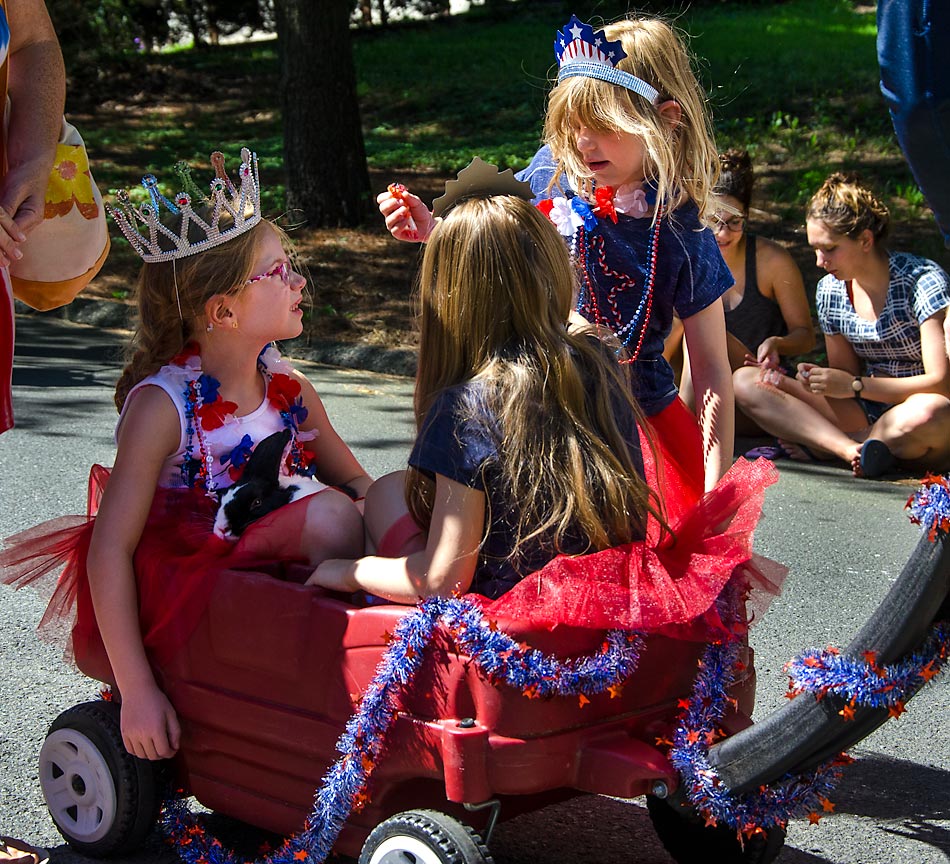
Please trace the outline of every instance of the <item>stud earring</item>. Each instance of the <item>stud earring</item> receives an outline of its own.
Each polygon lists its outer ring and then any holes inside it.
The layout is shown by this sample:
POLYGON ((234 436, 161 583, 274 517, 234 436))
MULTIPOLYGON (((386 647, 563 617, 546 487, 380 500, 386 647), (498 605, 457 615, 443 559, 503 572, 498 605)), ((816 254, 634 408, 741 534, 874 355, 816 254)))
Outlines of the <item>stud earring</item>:
POLYGON ((232 329, 236 329, 238 328, 238 324, 236 321, 232 321, 232 329))
POLYGON ((209 333, 213 331, 213 323, 209 322, 207 325, 206 330, 209 333))

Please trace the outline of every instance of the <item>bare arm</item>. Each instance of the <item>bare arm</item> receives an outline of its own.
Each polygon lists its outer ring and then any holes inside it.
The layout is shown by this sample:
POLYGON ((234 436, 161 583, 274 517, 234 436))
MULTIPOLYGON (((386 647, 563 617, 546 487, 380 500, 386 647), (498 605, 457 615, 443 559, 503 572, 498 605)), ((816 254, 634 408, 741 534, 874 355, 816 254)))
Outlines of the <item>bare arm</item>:
POLYGON ((98 513, 87 560, 88 578, 98 625, 122 698, 120 723, 124 743, 129 752, 141 758, 154 759, 171 757, 178 748, 180 731, 175 711, 157 685, 144 649, 139 621, 137 588, 133 568, 133 557, 144 528, 164 460, 177 449, 180 438, 180 425, 177 413, 168 396, 157 387, 147 387, 136 395, 120 427, 116 461, 98 513))
POLYGON ((767 296, 771 294, 779 306, 788 331, 787 335, 769 337, 757 348, 756 359, 761 363, 771 356, 774 360, 774 365, 778 365, 778 357, 806 353, 815 346, 815 334, 807 298, 801 273, 790 254, 785 249, 770 241, 759 241, 764 255, 764 292, 767 296))
MULTIPOLYGON (((944 334, 944 310, 924 321, 920 328, 924 374, 904 378, 886 377, 862 377, 863 389, 860 394, 863 398, 897 405, 916 393, 936 393, 950 398, 950 361, 947 356, 944 334)), ((801 363, 799 369, 806 371, 811 391, 831 398, 852 398, 856 395, 852 385, 854 378, 861 373, 861 361, 843 335, 827 336, 828 368, 801 363)), ((800 371, 798 378, 803 379, 804 372, 800 371)))
POLYGON ((734 443, 734 396, 732 386, 732 373, 727 354, 725 325, 721 299, 683 321, 686 345, 690 361, 697 417, 703 436, 705 475, 705 489, 710 491, 731 465, 734 443))
POLYGON ((440 475, 436 475, 435 502, 426 547, 423 551, 401 558, 366 557, 353 561, 334 560, 325 562, 318 567, 307 583, 350 593, 361 589, 394 602, 411 604, 431 595, 449 596, 456 592, 464 593, 470 588, 475 571, 484 525, 485 494, 440 475))
POLYGON ((5 266, 18 256, 18 245, 29 231, 42 221, 45 204, 45 194, 62 126, 65 97, 65 73, 59 44, 43 0, 14 0, 7 7, 11 36, 8 86, 11 107, 7 141, 7 172, 0 186, 0 205, 4 214, 0 220, 0 264, 5 266))
POLYGON ((301 428, 305 431, 317 431, 317 437, 306 443, 306 448, 316 456, 316 473, 320 480, 331 485, 347 485, 363 497, 373 481, 348 446, 334 429, 321 400, 309 380, 302 374, 295 372, 297 379, 301 384, 301 391, 308 415, 301 428))

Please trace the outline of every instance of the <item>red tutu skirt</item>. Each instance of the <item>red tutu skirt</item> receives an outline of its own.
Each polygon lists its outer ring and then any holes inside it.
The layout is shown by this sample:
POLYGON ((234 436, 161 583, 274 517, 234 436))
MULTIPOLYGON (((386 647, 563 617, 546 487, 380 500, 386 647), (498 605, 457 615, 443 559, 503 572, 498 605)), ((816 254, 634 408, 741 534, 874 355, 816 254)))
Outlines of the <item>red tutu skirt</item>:
MULTIPOLYGON (((265 566, 272 570, 275 562, 296 560, 281 553, 283 549, 299 549, 306 513, 307 499, 300 499, 255 522, 236 543, 217 538, 212 531, 217 502, 200 491, 158 489, 133 560, 138 593, 140 626, 149 659, 161 668, 190 637, 219 578, 229 570, 255 570, 265 566)), ((0 555, 0 580, 18 588, 29 585, 50 598, 39 628, 42 637, 64 647, 67 656, 106 658, 95 618, 85 566, 100 496, 108 477, 108 470, 95 465, 90 476, 88 516, 68 516, 52 520, 8 538, 0 555)))
POLYGON ((674 502, 681 515, 670 519, 671 532, 662 531, 654 521, 649 527, 647 540, 587 555, 557 557, 486 607, 486 613, 549 629, 561 624, 601 629, 619 628, 661 633, 676 638, 705 641, 744 635, 750 623, 762 614, 772 598, 778 594, 788 569, 752 552, 754 530, 761 515, 765 489, 779 478, 772 463, 762 458, 752 464, 741 458, 712 490, 689 507, 674 502))

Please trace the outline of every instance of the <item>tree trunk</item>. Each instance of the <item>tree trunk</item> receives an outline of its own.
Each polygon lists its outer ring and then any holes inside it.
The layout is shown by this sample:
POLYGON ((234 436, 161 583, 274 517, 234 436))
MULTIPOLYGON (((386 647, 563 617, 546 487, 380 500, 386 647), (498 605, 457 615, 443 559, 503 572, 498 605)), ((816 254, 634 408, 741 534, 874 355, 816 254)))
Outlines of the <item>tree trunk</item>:
POLYGON ((349 29, 349 18, 352 5, 348 0, 327 0, 316 7, 311 0, 278 0, 275 4, 280 57, 285 166, 287 178, 286 204, 289 209, 302 211, 309 225, 324 227, 359 224, 369 213, 370 189, 356 87, 356 79, 349 29))

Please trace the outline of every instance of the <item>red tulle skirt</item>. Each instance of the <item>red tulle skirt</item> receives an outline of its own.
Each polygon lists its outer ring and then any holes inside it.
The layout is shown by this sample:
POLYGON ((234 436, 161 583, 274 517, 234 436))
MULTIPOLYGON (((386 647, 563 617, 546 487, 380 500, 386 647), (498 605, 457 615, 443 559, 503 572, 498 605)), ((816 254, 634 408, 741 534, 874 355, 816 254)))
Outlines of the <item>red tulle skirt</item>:
MULTIPOLYGON (((486 612, 548 630, 560 624, 601 629, 620 628, 660 633, 676 638, 704 641, 744 635, 749 625, 764 612, 772 598, 780 592, 787 568, 753 553, 753 534, 761 513, 766 488, 777 480, 778 474, 772 463, 762 458, 752 464, 741 458, 712 490, 689 507, 672 501, 679 515, 669 520, 670 533, 651 520, 647 540, 583 556, 559 556, 486 607, 486 612)), ((648 472, 664 469, 653 464, 651 455, 648 472)))
MULTIPOLYGON (((212 531, 217 502, 199 491, 158 489, 133 560, 139 603, 139 616, 143 642, 151 660, 160 667, 186 642, 203 613, 218 579, 229 570, 252 570, 281 561, 294 562, 283 550, 299 548, 306 515, 307 499, 300 499, 256 521, 236 543, 217 538, 212 531)), ((29 585, 50 598, 39 628, 42 637, 64 646, 67 655, 106 658, 93 610, 86 565, 99 499, 108 477, 108 470, 95 465, 90 475, 88 516, 69 516, 55 519, 8 538, 0 555, 0 580, 18 588, 29 585)))

